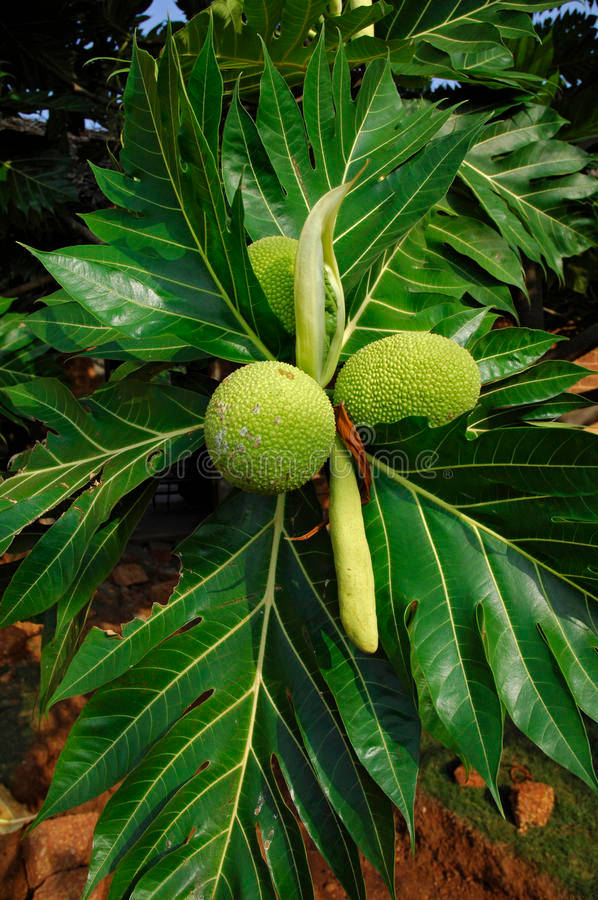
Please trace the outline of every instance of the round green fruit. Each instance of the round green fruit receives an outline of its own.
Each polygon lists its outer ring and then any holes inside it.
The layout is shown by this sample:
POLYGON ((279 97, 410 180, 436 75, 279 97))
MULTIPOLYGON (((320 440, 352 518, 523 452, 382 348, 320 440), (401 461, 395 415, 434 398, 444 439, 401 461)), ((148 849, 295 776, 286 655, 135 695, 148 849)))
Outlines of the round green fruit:
POLYGON ((205 421, 206 446, 213 464, 229 482, 248 492, 264 494, 278 494, 300 487, 316 474, 329 456, 335 436, 335 420, 333 408, 325 392, 315 380, 293 365, 275 360, 249 364, 233 372, 216 389, 208 405, 205 421))
POLYGON ((294 291, 294 277, 295 263, 298 241, 284 236, 268 236, 260 239, 248 246, 250 262, 270 306, 283 325, 287 332, 293 334, 295 330, 294 291))
POLYGON ((480 392, 481 383, 478 367, 470 353, 454 341, 439 335, 426 332, 402 332, 366 345, 350 357, 338 375, 334 396, 334 404, 343 403, 352 422, 373 426, 380 423, 394 423, 407 416, 427 416, 432 427, 442 425, 475 406, 480 392))

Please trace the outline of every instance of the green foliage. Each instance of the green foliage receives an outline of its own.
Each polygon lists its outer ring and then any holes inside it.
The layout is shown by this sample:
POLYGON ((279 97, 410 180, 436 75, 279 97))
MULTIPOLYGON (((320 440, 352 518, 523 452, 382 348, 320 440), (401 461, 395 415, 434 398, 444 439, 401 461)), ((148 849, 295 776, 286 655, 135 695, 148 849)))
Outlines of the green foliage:
POLYGON ((591 12, 586 13, 571 7, 553 18, 549 17, 537 30, 542 42, 540 47, 534 39, 524 38, 510 45, 514 53, 517 67, 542 76, 550 85, 550 93, 554 96, 553 105, 567 121, 561 135, 571 141, 595 141, 598 137, 598 113, 594 102, 593 89, 598 72, 596 22, 596 14, 591 12))
POLYGON ((7 298, 0 298, 0 386, 5 387, 37 376, 58 375, 59 371, 52 354, 48 353, 49 347, 36 337, 21 314, 9 310, 14 300, 7 298))
POLYGON ((540 87, 539 76, 515 70, 513 54, 506 45, 508 39, 523 37, 536 39, 528 12, 553 7, 552 3, 534 2, 509 3, 499 0, 460 0, 456 3, 440 2, 427 5, 423 11, 419 5, 398 0, 376 0, 353 9, 345 2, 339 15, 329 12, 333 5, 324 0, 277 0, 267 3, 256 0, 218 0, 194 18, 176 34, 184 71, 189 72, 206 37, 213 16, 216 55, 221 62, 227 90, 232 90, 238 78, 242 93, 254 93, 258 88, 264 63, 263 46, 290 85, 301 83, 315 46, 315 40, 323 21, 327 27, 326 54, 331 62, 341 40, 346 43, 350 66, 358 66, 373 60, 389 58, 396 73, 408 81, 436 76, 499 86, 540 87), (369 26, 374 26, 374 35, 362 33, 369 26))
MULTIPOLYGON (((587 211, 596 185, 585 173, 590 158, 556 137, 562 120, 549 108, 518 89, 504 105, 460 110, 402 97, 392 76, 408 48, 413 72, 432 74, 438 58, 495 83, 534 85, 510 72, 499 40, 531 28, 524 12, 545 4, 435 4, 416 28, 420 6, 394 3, 388 34, 339 45, 330 27, 304 47, 302 37, 325 7, 295 22, 298 3, 279 3, 281 34, 260 44, 226 110, 222 104, 239 71, 235 46, 253 47, 237 3, 222 4, 168 40, 159 61, 135 47, 126 89, 121 171, 95 169, 111 208, 85 216, 101 244, 35 253, 62 286, 28 322, 36 337, 67 353, 84 349, 124 363, 107 385, 81 402, 50 377, 17 381, 0 390, 1 405, 14 419, 43 421, 49 436, 16 458, 0 491, 0 548, 50 509, 56 518, 18 568, 1 601, 2 625, 57 606, 56 630, 44 647, 43 703, 95 690, 69 737, 38 821, 86 801, 123 779, 98 822, 86 896, 103 875, 115 871, 109 897, 311 897, 312 888, 296 812, 352 898, 364 897, 358 850, 373 862, 394 896, 393 803, 412 830, 421 725, 481 773, 499 807, 498 780, 505 713, 545 753, 595 790, 596 780, 581 711, 598 720, 596 584, 598 505, 596 435, 552 420, 585 401, 567 392, 586 370, 560 361, 540 361, 553 336, 526 328, 491 329, 498 311, 514 311, 511 291, 523 288, 522 253, 560 273, 563 259, 597 243, 587 211), (401 330, 430 330, 464 345, 477 362, 483 386, 476 408, 439 429, 412 417, 367 435, 373 498, 362 508, 374 569, 381 650, 371 657, 357 651, 341 627, 328 532, 294 543, 322 521, 311 487, 276 498, 235 492, 181 544, 182 576, 169 603, 130 623, 117 638, 93 627, 82 641, 84 618, 94 588, 117 558, 160 473, 203 444, 204 390, 186 364, 217 356, 235 363, 294 358, 290 339, 270 308, 249 262, 247 242, 278 233, 301 239, 309 259, 332 271, 337 307, 332 359, 401 330), (351 88, 351 66, 363 40, 381 51, 351 88), (300 71, 309 55, 300 105, 288 85, 300 71), (448 45, 463 38, 460 15, 471 33, 462 59, 448 45), (255 89, 261 71, 256 109, 245 108, 241 89, 255 89), (332 214, 344 193, 332 241, 332 214)), ((314 366, 326 349, 324 274, 314 265, 314 287, 296 292, 321 312, 314 366)), ((265 16, 263 5, 245 3, 246 20, 265 16)))
POLYGON ((513 246, 518 246, 532 259, 545 262, 557 273, 561 274, 563 257, 578 254, 592 245, 595 229, 593 213, 577 207, 572 212, 570 203, 593 195, 596 191, 596 179, 580 173, 590 163, 590 158, 581 148, 553 139, 563 122, 553 110, 543 107, 529 107, 514 116, 490 126, 465 162, 461 173, 464 181, 476 195, 486 213, 494 220, 505 239, 513 246), (544 237, 541 244, 536 240, 539 233, 544 237))
POLYGON ((54 214, 68 204, 77 200, 77 192, 69 176, 71 165, 70 160, 58 154, 50 154, 45 157, 14 159, 0 161, 0 212, 5 218, 5 222, 23 217, 31 222, 40 221, 44 215, 54 214))

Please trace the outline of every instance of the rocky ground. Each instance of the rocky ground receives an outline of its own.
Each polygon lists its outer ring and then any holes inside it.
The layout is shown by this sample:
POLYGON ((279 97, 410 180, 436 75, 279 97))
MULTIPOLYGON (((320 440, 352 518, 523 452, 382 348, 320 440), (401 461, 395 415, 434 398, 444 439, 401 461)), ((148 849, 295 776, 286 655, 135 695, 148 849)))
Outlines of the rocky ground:
MULTIPOLYGON (((546 876, 513 855, 508 845, 491 843, 431 797, 420 793, 416 806, 417 854, 413 858, 403 821, 397 818, 397 885, 401 897, 410 900, 442 900, 457 896, 463 900, 482 900, 486 898, 515 898, 521 900, 563 900, 572 896, 546 876)), ((3 724, 0 734, 0 781, 21 806, 21 814, 34 813, 40 808, 61 750, 73 723, 87 699, 79 696, 58 703, 39 727, 35 723, 35 701, 39 668, 42 625, 21 622, 0 632, 0 708, 3 724)), ((24 827, 14 833, 0 835, 0 900, 79 900, 86 878, 94 826, 111 792, 106 793, 68 813, 48 820, 27 836, 24 827)), ((159 541, 131 542, 123 559, 97 591, 88 624, 116 632, 131 617, 149 615, 153 603, 165 603, 178 577, 177 559, 171 555, 171 544, 159 541)), ((308 857, 314 879, 317 900, 338 900, 347 896, 310 840, 306 838, 308 857)), ((362 859, 369 900, 387 900, 389 894, 379 875, 362 859)), ((92 900, 107 900, 110 880, 106 880, 92 893, 92 900)))

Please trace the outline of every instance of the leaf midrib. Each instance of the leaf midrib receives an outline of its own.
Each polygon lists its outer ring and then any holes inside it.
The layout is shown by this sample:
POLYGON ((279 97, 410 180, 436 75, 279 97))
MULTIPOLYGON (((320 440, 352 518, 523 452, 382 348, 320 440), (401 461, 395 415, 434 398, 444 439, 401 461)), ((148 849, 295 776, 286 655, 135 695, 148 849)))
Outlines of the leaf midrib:
MULTIPOLYGON (((532 687, 538 702, 544 710, 546 716, 560 736, 563 743, 577 762, 582 771, 586 771, 585 765, 566 738, 555 717, 549 710, 537 685, 529 670, 525 657, 520 646, 520 641, 513 626, 511 616, 504 600, 503 593, 499 587, 486 549, 479 533, 479 528, 474 528, 475 532, 490 577, 494 586, 495 594, 503 610, 505 618, 508 623, 512 639, 516 647, 520 664, 525 671, 528 683, 532 687)), ((534 561, 533 565, 536 572, 538 571, 538 563, 534 561)), ((581 717, 577 709, 577 714, 581 722, 581 717)))
POLYGON ((273 521, 273 529, 272 548, 267 581, 263 601, 258 605, 263 606, 263 617, 258 654, 253 684, 250 690, 254 696, 247 731, 247 740, 245 750, 240 765, 241 771, 239 776, 237 792, 232 804, 230 815, 230 823, 227 830, 227 835, 219 864, 213 880, 215 885, 212 897, 218 888, 230 843, 233 825, 238 815, 238 809, 242 791, 247 764, 252 750, 253 738, 260 688, 263 682, 263 668, 270 615, 274 606, 277 568, 280 545, 284 524, 285 494, 280 494, 277 499, 276 508, 273 521))
MULTIPOLYGON (((178 760, 188 749, 194 743, 207 731, 211 729, 219 720, 225 717, 249 696, 251 691, 247 691, 206 723, 199 731, 194 732, 169 758, 160 775, 162 780, 169 769, 175 766, 178 760)), ((132 812, 128 813, 124 819, 119 819, 119 831, 106 851, 105 835, 103 835, 102 849, 105 860, 118 843, 124 830, 134 818, 137 812, 143 805, 155 786, 155 781, 148 781, 148 785, 145 791, 131 804, 132 812)), ((93 882, 86 888, 87 892, 94 887, 103 875, 104 863, 95 872, 93 882)), ((186 806, 180 809, 176 816, 172 819, 169 827, 172 828, 180 817, 187 811, 188 807, 186 806)), ((153 846, 140 861, 138 866, 139 870, 150 856, 153 846)), ((235 766, 225 772, 221 777, 225 777, 235 771, 235 766)), ((219 779, 215 779, 209 783, 208 789, 217 783, 219 779)), ((193 796, 193 804, 198 800, 197 796, 193 796)))
POLYGON ((577 671, 594 690, 596 689, 596 684, 590 677, 586 669, 578 663, 578 657, 573 647, 565 630, 562 626, 560 618, 556 614, 550 601, 541 575, 536 564, 535 569, 541 591, 545 599, 546 604, 552 615, 552 619, 555 626, 561 634, 561 638, 566 645, 570 652, 571 656, 575 659, 577 671))
POLYGON ((483 531, 525 558, 535 565, 539 566, 570 586, 585 597, 591 597, 598 602, 598 596, 584 590, 573 581, 544 562, 535 558, 512 541, 485 525, 462 513, 459 508, 454 506, 421 487, 412 483, 368 452, 367 457, 372 467, 383 471, 387 477, 403 486, 413 495, 420 495, 436 505, 444 509, 466 524, 470 529, 483 531))
MULTIPOLYGON (((80 530, 84 529, 88 521, 94 522, 95 507, 99 504, 101 506, 105 494, 109 493, 110 484, 118 480, 135 466, 145 454, 144 451, 128 461, 126 468, 119 468, 108 478, 103 480, 96 486, 90 484, 84 494, 89 498, 89 492, 94 491, 88 506, 78 521, 75 528, 69 533, 62 545, 55 555, 50 555, 47 563, 44 567, 37 570, 35 578, 27 584, 26 588, 11 607, 10 612, 11 616, 24 605, 26 609, 29 597, 36 592, 37 587, 47 574, 66 553, 76 540, 80 530)), ((12 583, 6 591, 6 601, 8 604, 8 597, 12 597, 12 583)), ((74 509, 79 509, 75 505, 77 501, 76 499, 64 515, 74 509)), ((118 502, 116 497, 114 503, 118 502)))
POLYGON ((495 193, 499 196, 503 193, 508 194, 514 204, 529 208, 534 213, 539 216, 543 216, 556 226, 568 231, 584 241, 586 239, 584 235, 566 223, 550 215, 547 211, 536 206, 524 199, 525 195, 519 195, 510 189, 505 185, 499 183, 494 178, 475 166, 469 160, 464 159, 462 165, 466 168, 468 167, 485 180, 490 183, 495 193))
MULTIPOLYGON (((484 391, 480 397, 480 404, 483 412, 483 403, 486 398, 498 393, 506 393, 510 391, 515 391, 544 383, 571 379, 574 375, 578 381, 577 373, 568 372, 570 373, 557 373, 541 378, 532 378, 509 384, 497 384, 489 390, 484 391)), ((533 370, 536 366, 531 365, 526 369, 513 373, 513 375, 527 377, 533 374, 533 370)), ((580 377, 588 373, 582 369, 580 373, 580 377)), ((490 384, 495 384, 495 382, 486 382, 490 384)))
MULTIPOLYGON (((47 473, 59 472, 70 467, 86 464, 95 464, 99 466, 105 461, 116 458, 126 452, 145 446, 152 446, 158 443, 169 441, 174 438, 195 431, 203 429, 204 425, 203 421, 199 424, 193 425, 167 432, 155 432, 153 438, 148 438, 142 441, 125 445, 114 449, 106 448, 104 452, 93 456, 83 457, 62 463, 58 463, 54 466, 35 469, 16 474, 13 479, 30 478, 47 473)), ((8 478, 2 486, 9 486, 12 479, 8 478)), ((90 477, 97 473, 97 469, 93 469, 90 477)), ((138 427, 134 425, 130 427, 138 427)))
MULTIPOLYGON (((387 563, 388 579, 388 589, 392 598, 394 596, 393 583, 393 568, 391 563, 390 548, 390 542, 385 518, 383 515, 375 483, 373 481, 373 495, 372 499, 375 501, 378 512, 379 519, 384 535, 384 544, 387 563)), ((395 631, 397 636, 396 645, 399 651, 406 672, 410 671, 410 662, 404 658, 403 646, 398 636, 400 632, 400 627, 397 620, 395 603, 391 603, 392 616, 395 624, 395 631)))
MULTIPOLYGON (((294 556, 297 564, 318 603, 336 632, 339 639, 345 648, 347 658, 351 661, 354 672, 360 682, 367 697, 370 698, 370 692, 364 677, 355 659, 354 654, 344 634, 339 628, 308 574, 300 557, 293 541, 285 531, 292 555, 294 556)), ((391 759, 385 736, 380 727, 378 716, 374 714, 374 718, 379 734, 380 740, 390 764, 391 759)), ((312 680, 311 676, 299 654, 287 635, 287 639, 295 654, 300 664, 305 670, 307 677, 312 680)), ((378 844, 381 860, 385 858, 378 831, 372 816, 372 823, 378 844)), ((407 811, 409 807, 405 800, 402 788, 394 773, 394 768, 391 764, 391 769, 397 785, 398 790, 404 802, 404 806, 407 811)), ((286 634, 282 621, 278 615, 281 627, 286 634)), ((392 881, 392 873, 387 873, 388 877, 392 881)), ((370 706, 374 706, 369 699, 370 706)))
MULTIPOLYGON (((193 657, 190 663, 182 669, 177 671, 174 679, 168 683, 164 689, 155 692, 152 698, 142 709, 138 715, 130 719, 124 730, 119 736, 117 741, 111 741, 105 750, 94 759, 94 769, 102 762, 104 758, 114 747, 116 743, 122 741, 124 735, 137 726, 139 719, 147 715, 153 704, 167 692, 171 690, 173 685, 188 675, 189 671, 198 666, 200 661, 229 639, 230 635, 244 627, 264 605, 264 599, 250 611, 250 613, 238 622, 198 657, 193 657)), ((75 779, 70 781, 68 788, 62 795, 60 801, 64 799, 65 794, 71 794, 82 780, 89 775, 90 766, 75 779)), ((44 819, 53 813, 45 809, 44 814, 44 819)), ((56 804, 55 800, 53 805, 49 807, 50 811, 56 804)), ((140 688, 130 688, 138 691, 140 688)))
MULTIPOLYGON (((491 0, 491 2, 483 2, 476 9, 470 10, 463 14, 455 17, 446 19, 437 25, 420 32, 415 32, 414 29, 421 20, 428 8, 432 4, 432 0, 428 0, 423 4, 420 16, 410 32, 402 40, 406 41, 416 39, 425 40, 426 35, 433 35, 446 27, 451 27, 458 23, 462 20, 466 21, 477 14, 483 13, 498 5, 498 0, 491 0)), ((387 35, 393 26, 398 14, 397 12, 388 24, 387 35)))
MULTIPOLYGON (((437 551, 436 545, 432 537, 427 520, 421 505, 420 499, 417 495, 413 494, 414 499, 428 542, 433 554, 441 581, 445 602, 445 607, 448 613, 453 640, 453 645, 457 651, 458 663, 461 670, 462 682, 465 686, 466 693, 468 698, 473 720, 477 731, 479 746, 481 747, 486 764, 486 770, 491 776, 494 782, 498 771, 493 771, 488 755, 487 748, 478 717, 478 711, 472 697, 469 677, 466 671, 453 613, 453 610, 442 564, 437 551)), ((447 729, 449 724, 443 723, 447 729)), ((437 708, 436 713, 441 717, 437 708)))

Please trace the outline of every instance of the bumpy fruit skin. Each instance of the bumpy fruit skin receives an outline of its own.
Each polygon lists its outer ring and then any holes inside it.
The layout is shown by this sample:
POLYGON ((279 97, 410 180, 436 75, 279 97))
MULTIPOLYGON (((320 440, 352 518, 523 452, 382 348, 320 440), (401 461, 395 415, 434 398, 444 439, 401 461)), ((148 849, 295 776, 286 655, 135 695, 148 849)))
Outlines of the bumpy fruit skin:
MULTIPOLYGON (((298 240, 283 236, 269 236, 258 240, 248 246, 248 252, 251 264, 271 308, 289 334, 294 334, 296 330, 294 299, 294 274, 298 240)), ((335 325, 336 297, 326 272, 324 272, 327 321, 332 332, 335 325)))
POLYGON ((293 334, 295 330, 294 291, 294 271, 298 240, 283 236, 269 236, 258 240, 248 246, 248 252, 251 264, 270 306, 283 325, 287 332, 293 334))
POLYGON ((410 415, 427 416, 432 427, 442 425, 473 407, 478 399, 481 385, 479 371, 471 354, 455 342, 440 335, 423 332, 403 332, 371 343, 360 349, 346 362, 337 379, 334 396, 334 404, 344 403, 349 417, 357 424, 375 425, 382 423, 392 423, 410 415))
POLYGON ((248 492, 264 494, 278 494, 300 487, 317 473, 330 454, 335 435, 335 420, 333 408, 325 392, 315 380, 296 367, 284 362, 264 361, 249 364, 233 372, 216 389, 208 405, 204 426, 207 449, 215 466, 228 481, 248 492))

